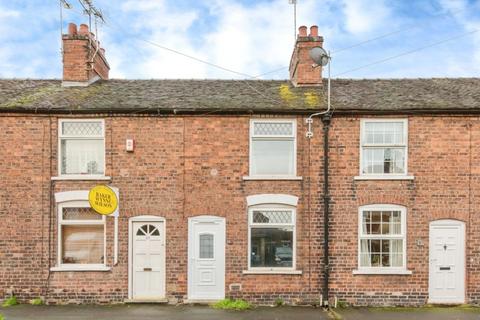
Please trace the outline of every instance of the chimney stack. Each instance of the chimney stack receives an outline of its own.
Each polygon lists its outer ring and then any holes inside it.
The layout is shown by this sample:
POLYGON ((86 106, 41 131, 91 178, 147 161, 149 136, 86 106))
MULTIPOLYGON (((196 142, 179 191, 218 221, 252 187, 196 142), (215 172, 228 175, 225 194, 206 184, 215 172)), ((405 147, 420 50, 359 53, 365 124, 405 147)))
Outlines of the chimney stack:
POLYGON ((90 32, 87 25, 81 24, 78 30, 76 24, 70 23, 68 26, 68 34, 62 35, 63 47, 63 77, 62 86, 86 86, 100 79, 107 80, 110 68, 105 56, 105 50, 100 47, 100 43, 97 41, 94 34, 90 32))
POLYGON ((290 74, 290 80, 295 87, 310 86, 320 86, 322 83, 322 66, 314 68, 312 66, 314 62, 309 55, 310 51, 313 47, 323 47, 323 37, 319 36, 318 31, 318 26, 311 26, 309 35, 307 35, 307 26, 300 26, 293 53, 291 58, 289 70, 290 74))

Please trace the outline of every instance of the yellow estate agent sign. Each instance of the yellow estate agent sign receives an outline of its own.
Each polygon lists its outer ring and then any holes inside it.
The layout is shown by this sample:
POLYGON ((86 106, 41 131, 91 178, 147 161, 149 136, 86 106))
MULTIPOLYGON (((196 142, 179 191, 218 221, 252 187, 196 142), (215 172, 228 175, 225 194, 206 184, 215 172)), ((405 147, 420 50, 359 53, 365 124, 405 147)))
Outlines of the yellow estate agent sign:
POLYGON ((89 203, 93 210, 100 214, 105 215, 110 215, 116 211, 118 204, 118 200, 116 194, 110 187, 103 185, 98 185, 91 189, 89 193, 89 203))

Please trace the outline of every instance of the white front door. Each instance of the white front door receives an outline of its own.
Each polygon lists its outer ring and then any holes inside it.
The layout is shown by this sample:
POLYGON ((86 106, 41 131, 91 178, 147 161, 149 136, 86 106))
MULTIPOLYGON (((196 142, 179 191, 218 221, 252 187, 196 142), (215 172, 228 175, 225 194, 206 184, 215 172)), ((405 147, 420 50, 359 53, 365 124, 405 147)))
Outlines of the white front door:
POLYGON ((429 279, 429 303, 465 303, 465 226, 463 222, 454 220, 439 220, 431 222, 430 227, 430 236, 429 240, 430 252, 429 279))
POLYGON ((143 221, 139 222, 133 222, 132 247, 132 299, 143 299, 148 300, 161 299, 165 297, 165 255, 164 232, 164 222, 154 222, 143 221))
POLYGON ((225 298, 225 219, 220 217, 210 216, 201 216, 189 218, 188 256, 188 300, 219 300, 225 298))

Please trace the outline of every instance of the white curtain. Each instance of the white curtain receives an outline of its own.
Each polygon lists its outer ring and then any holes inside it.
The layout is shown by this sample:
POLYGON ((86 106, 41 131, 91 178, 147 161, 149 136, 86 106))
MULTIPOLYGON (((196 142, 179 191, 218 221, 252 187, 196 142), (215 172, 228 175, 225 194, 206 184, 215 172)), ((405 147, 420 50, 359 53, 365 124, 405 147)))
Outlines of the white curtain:
POLYGON ((362 267, 370 267, 371 265, 371 259, 370 254, 369 241, 365 239, 362 239, 361 242, 361 260, 360 262, 362 267))
POLYGON ((103 140, 64 140, 62 143, 62 162, 65 166, 62 171, 65 174, 102 174, 104 170, 104 144, 103 140))
MULTIPOLYGON (((370 250, 369 241, 365 239, 362 239, 361 242, 360 263, 362 267, 370 267, 371 265, 370 250)), ((364 219, 362 219, 362 232, 363 234, 367 234, 367 224, 364 217, 364 219)), ((365 214, 369 215, 368 211, 367 213, 363 213, 363 214, 365 218, 365 214)))
POLYGON ((390 265, 393 267, 402 267, 403 261, 403 240, 390 240, 390 265))

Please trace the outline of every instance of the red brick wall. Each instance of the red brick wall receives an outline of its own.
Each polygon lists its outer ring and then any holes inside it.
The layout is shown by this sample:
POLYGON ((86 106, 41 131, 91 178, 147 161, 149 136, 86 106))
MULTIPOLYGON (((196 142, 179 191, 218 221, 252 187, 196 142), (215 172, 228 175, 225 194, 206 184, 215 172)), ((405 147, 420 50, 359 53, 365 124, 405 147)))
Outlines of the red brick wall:
MULTIPOLYGON (((15 271, 16 261, 8 257, 0 269, 2 287, 13 288, 18 298, 25 299, 42 294, 41 288, 48 289, 47 300, 51 303, 100 302, 123 301, 128 295, 128 218, 140 215, 154 215, 166 218, 166 285, 167 297, 173 301, 186 299, 187 283, 187 218, 198 215, 216 215, 226 217, 227 227, 226 270, 226 294, 251 300, 260 303, 272 303, 278 296, 290 303, 313 303, 319 300, 320 241, 321 237, 316 194, 319 168, 309 168, 309 162, 318 163, 321 146, 311 147, 317 156, 309 157, 309 146, 304 137, 304 119, 298 117, 298 174, 304 178, 300 181, 244 181, 242 177, 248 175, 249 116, 163 117, 128 116, 124 117, 104 117, 106 126, 106 175, 112 177, 112 185, 120 188, 121 210, 119 222, 119 263, 109 272, 51 272, 48 279, 47 258, 40 267, 38 258, 42 252, 36 239, 29 239, 29 244, 20 248, 12 238, 3 238, 5 254, 10 254, 14 247, 25 262, 36 266, 35 275, 25 270, 15 271), (247 269, 247 217, 246 196, 261 193, 284 193, 300 197, 297 212, 297 269, 302 270, 302 275, 245 275, 241 272, 247 269), (126 138, 135 138, 135 150, 132 154, 125 151, 126 138), (234 282, 242 285, 241 291, 230 292, 228 286, 234 282), (311 183, 310 176, 316 176, 311 183)), ((50 164, 53 176, 57 176, 57 117, 51 117, 52 129, 49 128, 50 118, 41 118, 34 123, 31 119, 17 124, 8 117, 2 117, 2 131, 11 132, 10 140, 17 141, 16 148, 24 148, 23 161, 18 163, 18 152, 7 153, 1 167, 6 180, 3 190, 16 193, 18 198, 9 199, 10 203, 2 208, 1 215, 18 216, 17 208, 37 219, 51 217, 51 266, 55 266, 57 254, 56 207, 49 208, 49 189, 52 184, 52 193, 73 190, 85 190, 104 181, 50 181, 50 164), (35 173, 29 167, 42 171, 40 147, 45 143, 44 179, 33 184, 26 184, 35 173), (38 207, 43 187, 45 205, 34 212, 22 200, 25 194, 34 198, 30 205, 38 207), (9 163, 17 163, 20 177, 14 176, 7 168, 9 163), (24 140, 32 140, 31 146, 26 150, 24 140), (51 163, 47 159, 52 141, 51 163), (19 194, 20 182, 26 185, 19 194), (43 139, 42 123, 47 131, 43 139), (20 136, 18 128, 26 132, 20 136)), ((45 237, 43 255, 48 256, 48 223, 43 226, 37 220, 22 231, 26 234, 43 233, 45 237)), ((107 265, 111 266, 113 259, 113 219, 109 218, 107 225, 107 265)), ((21 226, 19 221, 13 220, 6 226, 9 233, 21 226)))
POLYGON ((429 222, 439 219, 457 219, 466 222, 467 244, 466 276, 467 302, 479 303, 478 266, 479 252, 476 248, 479 244, 477 215, 480 205, 479 200, 474 196, 478 195, 480 166, 477 160, 479 156, 480 123, 478 117, 432 117, 410 116, 409 118, 408 172, 415 177, 413 181, 356 181, 352 178, 359 174, 359 154, 360 120, 355 117, 338 117, 333 119, 331 150, 330 148, 332 181, 331 250, 332 272, 331 282, 332 294, 345 301, 356 305, 377 304, 407 304, 412 305, 425 304, 428 298, 429 236, 429 222), (407 209, 407 268, 412 271, 412 275, 353 275, 351 271, 357 268, 358 206, 379 203, 404 205, 407 209), (418 245, 416 240, 421 240, 424 245, 418 245))
MULTIPOLYGON (((56 261, 56 208, 50 205, 50 192, 87 189, 100 182, 94 181, 50 181, 50 175, 57 176, 57 117, 3 115, 0 119, 1 141, 4 148, 0 162, 0 218, 0 298, 12 290, 21 300, 47 294, 49 303, 70 302, 101 302, 124 301, 128 292, 128 217, 140 215, 155 215, 165 217, 167 241, 166 252, 167 297, 173 300, 185 298, 187 287, 187 217, 207 214, 227 217, 226 273, 226 295, 269 304, 279 297, 290 303, 317 302, 321 291, 323 239, 322 179, 323 141, 320 120, 314 124, 315 137, 310 141, 305 138, 304 118, 298 117, 297 173, 304 178, 300 181, 245 181, 241 178, 248 174, 249 116, 202 116, 148 117, 144 116, 104 117, 106 125, 106 175, 112 176, 112 185, 120 188, 121 212, 119 223, 119 263, 109 272, 48 272, 49 247, 52 266, 56 261), (245 275, 241 272, 247 268, 247 229, 246 196, 261 193, 285 193, 300 197, 297 213, 297 268, 303 271, 303 275, 245 275), (124 152, 126 138, 135 138, 136 147, 133 153, 124 152), (228 286, 233 283, 242 284, 242 291, 230 292, 228 286), (49 238, 49 221, 52 227, 49 238)), ((480 255, 477 247, 480 241, 478 223, 473 223, 478 210, 480 175, 480 120, 476 117, 443 117, 409 116, 409 173, 416 178, 412 181, 357 181, 352 178, 359 173, 359 152, 360 118, 335 115, 332 121, 330 158, 332 208, 331 219, 331 295, 353 304, 424 304, 428 296, 428 227, 431 220, 442 218, 459 219, 467 223, 467 301, 473 303, 480 302, 480 255), (357 268, 358 206, 376 203, 397 204, 407 207, 407 264, 413 275, 353 275, 352 271, 357 268), (416 240, 421 240, 423 245, 417 245, 416 240)), ((111 267, 113 258, 113 220, 107 219, 107 264, 111 267)))
POLYGON ((22 298, 28 298, 42 295, 46 288, 48 252, 48 215, 50 202, 49 195, 50 172, 49 155, 49 119, 44 117, 28 116, 14 116, 10 117, 0 117, 0 141, 2 148, 0 156, 0 298, 13 293, 22 298))

